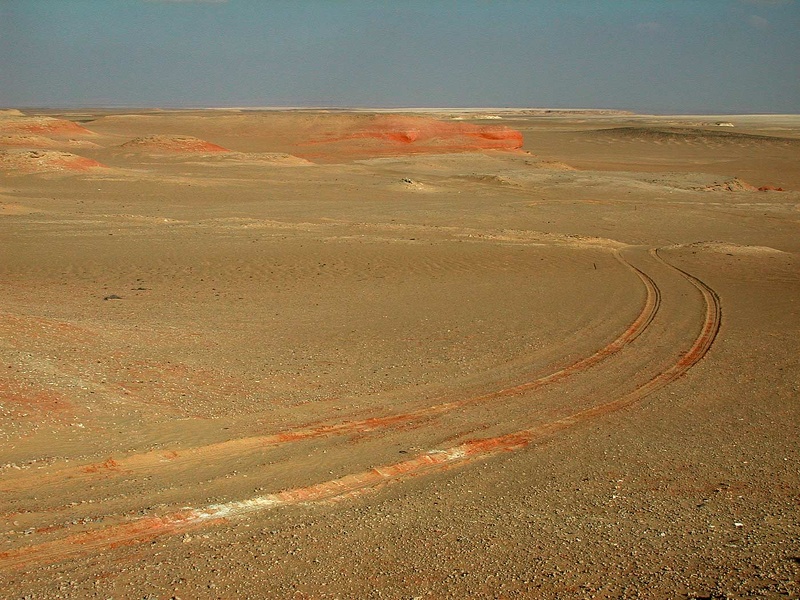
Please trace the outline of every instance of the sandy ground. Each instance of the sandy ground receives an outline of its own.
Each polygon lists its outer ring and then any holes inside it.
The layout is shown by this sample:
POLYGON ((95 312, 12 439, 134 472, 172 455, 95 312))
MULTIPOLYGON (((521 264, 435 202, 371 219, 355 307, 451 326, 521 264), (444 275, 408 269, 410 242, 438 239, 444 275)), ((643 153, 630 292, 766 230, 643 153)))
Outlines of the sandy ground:
POLYGON ((654 117, 611 112, 442 110, 431 113, 347 111, 7 111, 0 113, 0 585, 3 598, 800 598, 800 392, 800 118, 793 116, 654 117))

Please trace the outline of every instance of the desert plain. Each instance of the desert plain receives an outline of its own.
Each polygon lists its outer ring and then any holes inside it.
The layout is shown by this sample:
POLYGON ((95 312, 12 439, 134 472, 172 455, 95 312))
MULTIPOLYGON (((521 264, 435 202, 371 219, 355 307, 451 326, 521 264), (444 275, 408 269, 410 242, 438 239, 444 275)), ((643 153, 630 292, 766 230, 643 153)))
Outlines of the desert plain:
POLYGON ((654 116, 619 112, 504 109, 354 110, 7 110, 0 113, 0 587, 2 598, 799 598, 800 579, 800 117, 791 115, 654 116))

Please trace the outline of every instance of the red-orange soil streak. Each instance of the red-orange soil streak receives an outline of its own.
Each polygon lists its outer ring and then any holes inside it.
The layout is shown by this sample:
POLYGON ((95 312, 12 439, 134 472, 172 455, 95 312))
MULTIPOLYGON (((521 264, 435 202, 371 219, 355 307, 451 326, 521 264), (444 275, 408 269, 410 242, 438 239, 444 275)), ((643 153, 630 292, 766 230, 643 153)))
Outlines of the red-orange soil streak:
POLYGON ((71 414, 75 407, 64 394, 57 391, 36 386, 0 374, 0 406, 18 419, 26 415, 35 419, 43 417, 62 416, 66 414, 71 414))
MULTIPOLYGON (((444 470, 489 457, 500 452, 514 451, 527 447, 533 442, 584 422, 592 420, 622 409, 640 401, 655 391, 664 387, 682 376, 705 356, 713 344, 720 330, 722 315, 721 303, 716 292, 699 279, 662 259, 656 250, 652 250, 651 255, 667 266, 677 271, 701 293, 706 308, 704 322, 700 332, 690 348, 675 364, 627 394, 612 401, 580 411, 552 422, 505 435, 469 441, 434 455, 429 454, 407 461, 373 470, 383 475, 381 483, 434 470, 444 470), (430 458, 439 456, 440 460, 430 458)), ((373 478, 369 475, 352 476, 361 477, 367 482, 373 478)), ((370 487, 361 484, 358 489, 370 487)), ((355 487, 348 492, 358 492, 355 487)))
POLYGON ((448 122, 427 117, 395 115, 379 115, 370 119, 365 126, 346 131, 333 133, 324 138, 307 142, 314 145, 338 144, 337 148, 346 153, 387 154, 425 152, 451 152, 493 150, 519 150, 523 144, 522 133, 510 127, 493 125, 482 126, 461 122, 448 122))
POLYGON ((84 172, 96 169, 107 169, 107 166, 97 161, 70 153, 52 150, 10 150, 0 152, 0 169, 28 173, 57 172, 61 171, 84 172))
MULTIPOLYGON (((10 369, 3 369, 9 373, 0 373, 0 404, 15 412, 15 417, 19 418, 23 413, 35 413, 34 418, 57 415, 63 417, 74 412, 75 406, 66 395, 59 391, 28 383, 21 378, 15 377, 10 369)), ((92 339, 94 334, 90 330, 62 321, 40 317, 23 316, 0 312, 0 336, 13 348, 19 347, 29 340, 44 338, 48 341, 56 340, 74 342, 86 342, 92 339)))
MULTIPOLYGON (((272 435, 236 439, 184 450, 169 457, 170 463, 185 465, 193 463, 200 463, 220 455, 229 455, 301 441, 338 435, 361 434, 391 427, 397 427, 416 421, 437 416, 461 407, 488 401, 496 398, 522 394, 565 379, 572 375, 590 368, 616 353, 636 339, 653 320, 660 306, 661 300, 660 290, 650 277, 615 253, 615 258, 635 273, 645 285, 647 295, 643 307, 635 321, 616 339, 593 354, 555 372, 525 383, 479 396, 432 405, 405 413, 319 426, 301 428, 272 435)), ((139 454, 114 460, 114 469, 107 468, 108 461, 50 472, 36 475, 36 484, 42 486, 101 474, 105 477, 127 474, 163 465, 166 461, 162 451, 139 454)), ((30 480, 25 478, 0 482, 0 491, 6 492, 31 486, 30 480)))
POLYGON ((25 567, 33 564, 54 563, 91 554, 100 548, 111 549, 146 542, 161 536, 179 532, 210 522, 210 520, 200 521, 194 511, 187 511, 162 517, 151 517, 76 534, 63 538, 0 553, 0 569, 9 569, 25 567))
POLYGON ((617 259, 636 273, 646 287, 647 296, 643 309, 637 318, 622 335, 612 342, 592 355, 547 376, 462 402, 480 402, 498 397, 519 394, 533 390, 566 378, 576 373, 586 370, 619 351, 638 337, 654 319, 661 303, 661 296, 659 288, 651 278, 639 269, 623 260, 619 254, 615 253, 617 259))
POLYGON ((89 465, 82 468, 83 472, 88 473, 97 473, 105 471, 121 472, 120 466, 118 462, 111 457, 102 463, 89 465))
POLYGON ((14 117, 16 118, 0 119, 0 131, 7 132, 15 132, 35 134, 64 135, 95 135, 95 133, 74 122, 64 119, 59 119, 48 117, 14 117))
POLYGON ((56 392, 40 390, 36 391, 14 391, 6 384, 0 381, 0 393, 2 396, 2 401, 8 405, 15 405, 20 409, 36 411, 42 413, 58 413, 71 410, 73 406, 63 395, 56 392))
MULTIPOLYGON (((488 401, 497 398, 522 394, 557 382, 591 367, 618 352, 638 337, 652 322, 661 304, 661 292, 651 278, 615 253, 615 257, 637 275, 645 286, 647 296, 643 307, 635 321, 616 339, 593 354, 555 372, 525 383, 480 396, 436 404, 405 413, 312 427, 307 427, 270 435, 236 439, 185 450, 170 457, 170 467, 175 466, 186 468, 193 464, 200 464, 212 457, 256 450, 294 442, 338 435, 362 434, 390 427, 397 427, 416 421, 437 416, 461 407, 488 401)), ((163 466, 166 461, 162 451, 133 455, 125 458, 113 459, 114 469, 108 468, 108 461, 40 474, 33 480, 24 479, 0 481, 0 491, 6 492, 93 476, 99 474, 110 477, 163 466)))
POLYGON ((325 482, 246 500, 210 506, 202 510, 187 510, 163 517, 151 517, 70 536, 65 538, 0 553, 0 568, 17 568, 39 563, 56 562, 88 554, 102 548, 113 548, 145 542, 161 536, 174 534, 203 524, 218 523, 228 518, 264 510, 283 505, 344 499, 372 491, 391 482, 454 468, 504 452, 520 450, 539 440, 571 427, 603 416, 631 405, 679 378, 704 357, 713 344, 721 326, 721 307, 718 295, 702 281, 667 262, 654 250, 651 254, 659 261, 680 273, 701 292, 705 303, 706 313, 702 329, 690 348, 677 363, 629 393, 617 399, 576 413, 549 423, 505 435, 469 441, 446 450, 429 452, 399 463, 378 467, 325 482))
POLYGON ((624 396, 609 402, 583 410, 553 422, 507 435, 468 442, 459 447, 467 457, 483 458, 496 452, 514 450, 524 447, 537 439, 621 409, 640 401, 648 395, 678 379, 705 356, 713 344, 721 325, 722 311, 718 295, 702 281, 679 268, 670 264, 660 257, 656 249, 650 252, 659 261, 678 272, 700 291, 706 307, 705 319, 699 334, 688 351, 671 367, 660 373, 647 382, 624 396))
POLYGON ((79 533, 63 538, 7 551, 0 553, 0 569, 24 568, 37 564, 58 562, 91 554, 101 549, 112 549, 124 546, 148 542, 158 537, 174 534, 201 526, 220 522, 228 518, 286 505, 325 501, 348 497, 374 489, 393 480, 421 475, 444 468, 455 459, 462 458, 458 448, 450 451, 427 453, 400 463, 379 467, 333 480, 251 499, 210 506, 201 510, 189 509, 161 517, 149 517, 79 533))
MULTIPOLYGON (((372 491, 390 482, 461 466, 503 452, 515 451, 527 447, 535 440, 631 405, 681 376, 707 353, 720 329, 721 309, 717 294, 698 279, 667 263, 654 251, 653 256, 666 265, 678 271, 700 291, 706 304, 706 315, 702 330, 690 349, 677 363, 621 398, 574 414, 543 425, 500 436, 469 441, 446 450, 429 452, 399 463, 379 467, 333 480, 251 499, 210 506, 202 510, 186 510, 163 517, 151 517, 78 534, 62 539, 0 553, 0 568, 17 568, 44 562, 55 562, 91 553, 102 548, 112 548, 148 541, 160 536, 174 534, 203 524, 216 523, 228 518, 287 504, 338 500, 372 491)), ((654 297, 653 309, 659 304, 654 297)))

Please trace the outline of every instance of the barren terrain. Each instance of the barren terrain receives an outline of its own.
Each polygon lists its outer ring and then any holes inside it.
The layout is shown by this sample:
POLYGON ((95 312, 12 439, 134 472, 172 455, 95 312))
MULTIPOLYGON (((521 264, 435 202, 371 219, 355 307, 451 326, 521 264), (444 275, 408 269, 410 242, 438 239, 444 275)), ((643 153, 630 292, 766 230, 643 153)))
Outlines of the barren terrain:
POLYGON ((0 586, 3 598, 799 598, 800 585, 800 116, 669 117, 597 111, 494 110, 356 111, 354 110, 0 111, 0 586))

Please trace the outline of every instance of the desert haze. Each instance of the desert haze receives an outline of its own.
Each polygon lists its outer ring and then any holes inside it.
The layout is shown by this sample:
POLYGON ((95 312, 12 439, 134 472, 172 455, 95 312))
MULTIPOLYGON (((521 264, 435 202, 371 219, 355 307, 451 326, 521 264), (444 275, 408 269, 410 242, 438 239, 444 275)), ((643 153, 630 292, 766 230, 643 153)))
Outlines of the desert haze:
POLYGON ((800 117, 789 115, 652 116, 610 111, 509 110, 9 110, 0 112, 0 583, 3 598, 688 598, 800 598, 800 393, 800 117))

